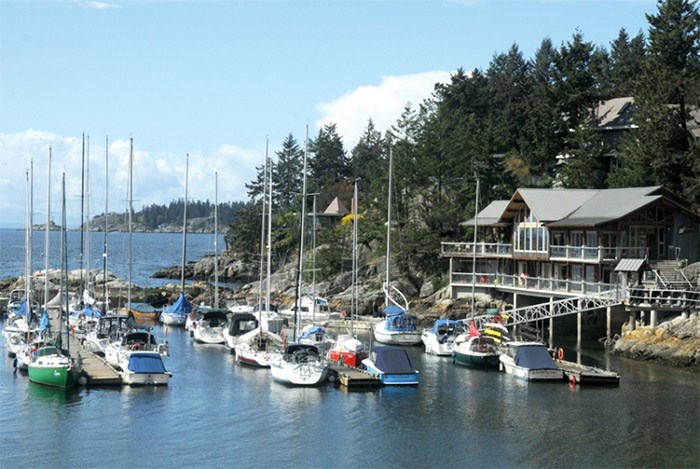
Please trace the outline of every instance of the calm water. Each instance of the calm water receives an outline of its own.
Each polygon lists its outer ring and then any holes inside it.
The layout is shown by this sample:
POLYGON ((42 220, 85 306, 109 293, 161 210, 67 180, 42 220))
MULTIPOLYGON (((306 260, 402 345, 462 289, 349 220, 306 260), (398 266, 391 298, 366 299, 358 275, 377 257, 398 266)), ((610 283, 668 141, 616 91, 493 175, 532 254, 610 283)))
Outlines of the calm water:
MULTIPOLYGON (((132 277, 135 284, 144 287, 156 287, 172 282, 171 280, 150 278, 152 274, 164 267, 180 265, 182 256, 182 235, 175 233, 132 233, 132 277)), ((23 230, 9 229, 0 229, 0 278, 22 276, 24 272, 25 235, 23 230)), ((128 276, 128 233, 113 232, 108 235, 108 269, 119 278, 126 280, 128 276)), ((196 261, 205 255, 214 253, 214 234, 194 234, 187 236, 187 261, 196 261)), ((100 232, 89 234, 89 252, 84 254, 85 259, 89 258, 91 269, 103 269, 104 234, 100 232)), ((80 268, 80 232, 71 231, 67 233, 68 254, 68 269, 72 270, 80 268)), ((33 231, 33 271, 44 270, 45 231, 33 231)), ((49 269, 60 269, 60 232, 56 231, 50 233, 50 248, 49 269)), ((219 236, 218 246, 220 251, 224 248, 223 234, 219 236)))
POLYGON ((349 391, 329 385, 319 388, 290 388, 272 381, 269 371, 239 366, 223 347, 192 344, 183 329, 169 330, 172 355, 166 365, 175 374, 167 388, 84 388, 68 393, 32 385, 24 374, 14 374, 9 357, 0 358, 0 426, 3 436, 3 449, 0 453, 0 468, 109 467, 300 467, 317 468, 340 467, 698 467, 700 460, 699 402, 700 386, 697 373, 609 356, 601 350, 590 350, 582 357, 621 372, 620 387, 575 387, 562 383, 525 383, 501 372, 488 372, 455 366, 449 359, 427 356, 419 346, 409 350, 421 375, 421 384, 414 388, 385 388, 373 391, 349 391))

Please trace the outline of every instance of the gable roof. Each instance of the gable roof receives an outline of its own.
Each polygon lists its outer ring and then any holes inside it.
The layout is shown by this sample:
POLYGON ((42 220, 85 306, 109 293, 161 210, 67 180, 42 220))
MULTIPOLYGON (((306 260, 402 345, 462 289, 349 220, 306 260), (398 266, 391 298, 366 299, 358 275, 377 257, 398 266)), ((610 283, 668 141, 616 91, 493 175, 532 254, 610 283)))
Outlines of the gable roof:
MULTIPOLYGON (((503 225, 503 223, 498 223, 509 201, 507 200, 494 200, 486 207, 478 213, 477 226, 494 226, 503 225)), ((474 216, 470 219, 459 224, 464 226, 473 226, 475 221, 474 216)))
POLYGON ((519 188, 509 201, 505 210, 501 217, 501 221, 512 220, 520 208, 527 206, 530 210, 540 222, 545 223, 560 220, 566 217, 586 202, 598 192, 597 190, 583 189, 551 189, 529 188, 519 188))

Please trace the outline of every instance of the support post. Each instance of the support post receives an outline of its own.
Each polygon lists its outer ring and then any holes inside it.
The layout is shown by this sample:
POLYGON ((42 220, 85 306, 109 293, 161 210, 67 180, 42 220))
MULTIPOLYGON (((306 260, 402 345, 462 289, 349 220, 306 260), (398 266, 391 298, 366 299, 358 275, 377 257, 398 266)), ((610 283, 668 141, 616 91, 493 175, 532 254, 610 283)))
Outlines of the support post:
POLYGON ((656 328, 657 324, 657 311, 654 309, 653 308, 650 312, 650 325, 652 328, 652 329, 656 328))
POLYGON ((630 331, 634 331, 636 328, 635 312, 633 311, 629 311, 629 327, 630 331))
POLYGON ((578 310, 579 310, 577 314, 577 349, 580 349, 581 345, 582 327, 582 315, 581 308, 582 304, 580 299, 579 301, 578 310))
POLYGON ((609 342, 612 338, 612 315, 611 306, 607 306, 606 309, 606 343, 610 343, 609 342))
POLYGON ((549 346, 552 347, 554 346, 554 318, 553 316, 554 312, 554 308, 553 304, 554 298, 550 296, 549 303, 549 346))

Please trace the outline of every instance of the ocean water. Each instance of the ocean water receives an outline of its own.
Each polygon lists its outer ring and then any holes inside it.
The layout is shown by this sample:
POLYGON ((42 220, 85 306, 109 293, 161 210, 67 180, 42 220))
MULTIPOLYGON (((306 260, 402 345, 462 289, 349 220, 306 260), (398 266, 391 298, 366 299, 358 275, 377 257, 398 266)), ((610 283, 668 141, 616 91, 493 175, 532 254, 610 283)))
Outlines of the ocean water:
MULTIPOLYGON (((177 233, 132 233, 132 278, 134 283, 142 287, 156 287, 172 282, 172 280, 151 278, 153 274, 161 268, 180 265, 182 257, 182 235, 177 233)), ((0 229, 0 278, 17 277, 24 274, 25 266, 25 232, 19 229, 0 229)), ((128 279, 128 233, 118 232, 110 232, 107 239, 108 259, 107 269, 123 280, 128 279)), ((194 233, 187 236, 186 261, 195 261, 206 255, 214 255, 214 234, 206 234, 194 233)), ((97 232, 88 234, 89 248, 83 254, 82 258, 89 261, 90 269, 103 270, 104 233, 97 232)), ((68 256, 68 270, 75 270, 81 268, 81 232, 69 231, 67 235, 68 256)), ((33 271, 44 270, 45 231, 33 231, 33 271)), ((49 269, 60 269, 60 231, 50 232, 49 269)), ((223 236, 219 234, 218 247, 220 253, 225 246, 223 236)))
MULTIPOLYGON (((585 387, 562 383, 528 383, 501 372, 476 370, 454 365, 450 359, 425 355, 421 346, 408 349, 421 378, 417 387, 352 391, 330 384, 317 388, 293 388, 273 382, 269 370, 250 368, 237 363, 224 347, 194 344, 183 329, 169 329, 168 334, 172 356, 165 363, 174 376, 166 388, 82 388, 67 392, 31 384, 25 374, 13 372, 10 358, 0 358, 0 426, 3 436, 1 468, 170 468, 174 467, 327 468, 457 467, 696 468, 700 465, 700 432, 698 423, 700 391, 699 373, 611 356, 598 348, 579 352, 583 358, 621 373, 620 387, 585 387)), ((162 336, 165 332, 157 325, 155 333, 162 336)))

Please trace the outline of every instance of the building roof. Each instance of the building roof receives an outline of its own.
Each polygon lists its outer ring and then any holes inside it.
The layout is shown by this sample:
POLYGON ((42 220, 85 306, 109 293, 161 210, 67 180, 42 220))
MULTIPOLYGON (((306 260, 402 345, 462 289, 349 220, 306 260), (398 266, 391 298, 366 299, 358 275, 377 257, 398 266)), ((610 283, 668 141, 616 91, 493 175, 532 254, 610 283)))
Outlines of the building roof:
POLYGON ((637 272, 641 269, 647 267, 647 263, 645 259, 621 259, 618 263, 614 270, 618 272, 637 272))
POLYGON ((342 217, 350 213, 340 201, 336 196, 323 213, 318 215, 321 216, 342 217))
POLYGON ((635 110, 635 103, 633 97, 623 97, 608 100, 601 102, 595 109, 595 115, 596 125, 598 129, 610 129, 631 128, 633 125, 633 118, 635 110))
POLYGON ((511 220, 514 218, 518 210, 526 205, 540 222, 545 223, 560 220, 566 217, 582 205, 597 193, 597 190, 583 189, 551 189, 529 188, 519 188, 511 198, 502 216, 500 221, 511 220))
MULTIPOLYGON (((498 223, 509 201, 507 200, 495 200, 477 214, 477 226, 494 226, 505 225, 502 223, 498 223)), ((464 226, 473 226, 475 221, 474 216, 472 218, 460 224, 464 226)))

